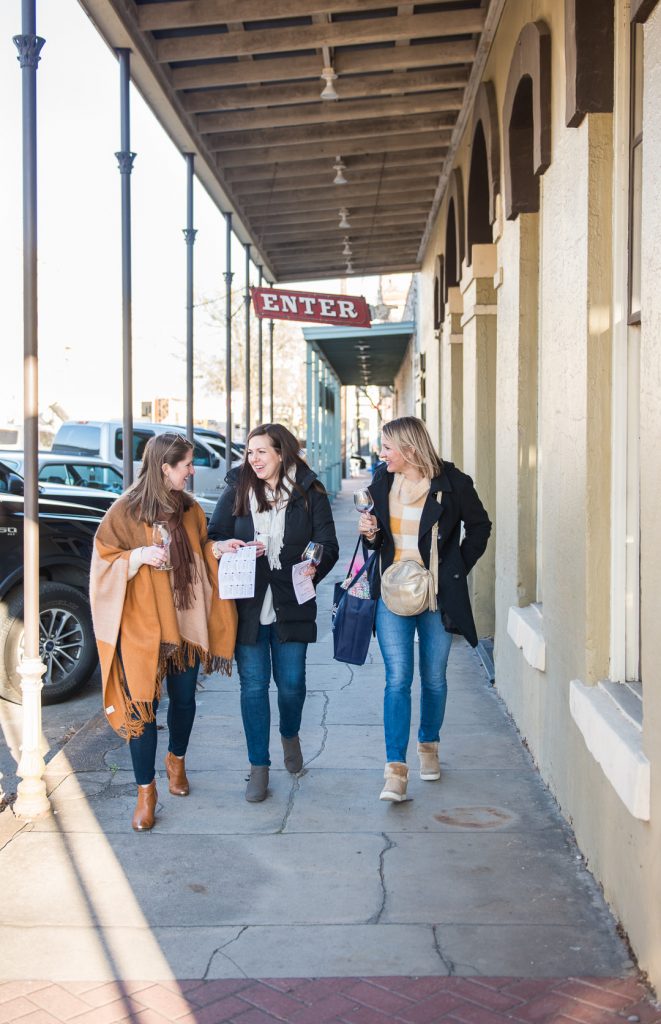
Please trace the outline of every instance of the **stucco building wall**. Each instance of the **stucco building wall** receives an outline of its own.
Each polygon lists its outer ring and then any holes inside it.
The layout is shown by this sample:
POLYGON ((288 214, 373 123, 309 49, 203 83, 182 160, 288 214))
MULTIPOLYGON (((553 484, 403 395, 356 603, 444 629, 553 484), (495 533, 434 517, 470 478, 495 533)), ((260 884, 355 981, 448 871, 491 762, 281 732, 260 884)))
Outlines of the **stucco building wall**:
MULTIPOLYGON (((502 113, 513 50, 526 23, 544 21, 551 36, 551 149, 549 165, 540 176, 539 210, 505 218, 501 185, 493 229, 497 266, 491 283, 495 293, 495 479, 487 507, 495 522, 495 580, 482 584, 477 603, 492 600, 495 617, 496 686, 506 700, 543 775, 575 829, 582 850, 630 938, 641 966, 661 988, 661 735, 661 687, 657 682, 661 660, 661 553, 657 524, 661 498, 661 292, 661 15, 660 4, 645 25, 642 276, 639 418, 641 583, 640 592, 641 677, 643 685, 643 734, 619 711, 614 653, 622 584, 612 572, 614 544, 624 543, 613 511, 618 501, 613 454, 622 443, 616 351, 628 329, 621 299, 627 240, 622 231, 622 124, 628 116, 628 75, 619 82, 614 112, 587 114, 577 127, 567 127, 564 4, 542 0, 506 4, 482 79, 494 83, 501 156, 506 142, 502 113)), ((444 456, 460 460, 470 472, 493 441, 482 426, 470 437, 470 411, 476 400, 474 365, 463 349, 463 395, 453 390, 453 357, 467 342, 466 300, 473 271, 464 261, 459 299, 453 288, 440 333, 433 329, 433 275, 444 246, 448 204, 446 195, 432 231, 420 274, 420 343, 428 355, 427 418, 444 456), (463 402, 464 438, 457 449, 457 402, 463 402), (438 393, 434 402, 432 365, 438 363, 438 393)), ((472 137, 470 120, 454 160, 468 194, 472 137)), ((628 5, 616 2, 616 58, 628 41, 628 5)))

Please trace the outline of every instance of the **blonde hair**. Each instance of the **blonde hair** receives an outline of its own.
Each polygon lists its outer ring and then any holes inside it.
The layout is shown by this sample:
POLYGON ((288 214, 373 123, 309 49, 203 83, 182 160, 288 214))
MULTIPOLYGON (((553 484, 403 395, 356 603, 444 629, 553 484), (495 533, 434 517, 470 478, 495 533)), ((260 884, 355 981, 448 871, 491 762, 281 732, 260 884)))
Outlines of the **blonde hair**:
POLYGON ((129 513, 139 521, 143 521, 150 525, 156 520, 173 515, 182 500, 185 508, 193 504, 193 496, 185 492, 175 494, 168 486, 162 469, 163 463, 173 467, 186 458, 193 449, 193 444, 183 435, 171 432, 151 436, 145 447, 139 476, 126 492, 129 513))
POLYGON ((382 430, 383 435, 399 450, 406 461, 417 469, 426 477, 431 479, 437 476, 443 469, 443 463, 436 451, 426 426, 423 421, 415 417, 401 417, 383 425, 382 430))

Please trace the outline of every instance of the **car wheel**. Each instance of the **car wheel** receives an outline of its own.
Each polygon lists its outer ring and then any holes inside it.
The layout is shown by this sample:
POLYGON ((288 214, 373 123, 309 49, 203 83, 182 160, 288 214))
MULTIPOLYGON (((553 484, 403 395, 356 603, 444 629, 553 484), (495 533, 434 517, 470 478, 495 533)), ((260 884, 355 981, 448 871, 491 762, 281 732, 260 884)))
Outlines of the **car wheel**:
MULTIPOLYGON (((40 584, 40 656, 47 667, 43 679, 42 704, 47 705, 64 700, 85 684, 94 670, 98 659, 89 606, 85 594, 66 584, 45 582, 40 584)), ((17 671, 17 666, 22 656, 24 647, 23 594, 22 589, 7 601, 0 603, 0 696, 15 703, 22 703, 21 678, 17 671)))

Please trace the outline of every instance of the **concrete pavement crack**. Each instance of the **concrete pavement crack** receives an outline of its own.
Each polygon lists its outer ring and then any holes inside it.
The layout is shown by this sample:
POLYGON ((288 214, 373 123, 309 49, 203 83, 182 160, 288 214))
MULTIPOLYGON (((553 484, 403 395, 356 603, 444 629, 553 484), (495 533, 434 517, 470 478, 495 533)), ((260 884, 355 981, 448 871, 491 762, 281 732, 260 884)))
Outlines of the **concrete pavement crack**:
POLYGON ((448 957, 444 953, 440 944, 440 940, 437 931, 436 926, 432 924, 432 933, 435 950, 439 958, 446 969, 449 977, 453 976, 455 972, 455 963, 448 957))
POLYGON ((298 793, 300 786, 300 776, 297 775, 293 777, 287 805, 280 826, 276 831, 276 835, 284 834, 290 816, 293 809, 296 795, 298 793))
POLYGON ((440 943, 440 939, 438 934, 436 925, 432 925, 432 932, 434 943, 434 947, 437 954, 448 972, 448 976, 455 976, 457 973, 457 968, 469 968, 473 972, 475 976, 481 976, 482 972, 478 968, 471 964, 454 961, 447 953, 444 953, 440 943))
POLYGON ((350 676, 349 681, 340 688, 340 690, 345 690, 343 689, 350 687, 354 680, 354 674, 353 670, 350 665, 346 664, 344 665, 348 671, 350 676))
POLYGON ((316 691, 323 694, 324 700, 324 705, 321 718, 322 738, 321 744, 318 751, 303 764, 305 769, 315 760, 321 756, 325 749, 328 736, 328 728, 326 722, 330 701, 327 690, 316 691))
POLYGON ((240 973, 244 977, 249 977, 237 963, 227 954, 223 951, 229 946, 237 941, 249 926, 243 925, 236 935, 225 943, 213 950, 209 958, 206 968, 201 980, 208 980, 208 975, 214 958, 219 954, 229 961, 240 973))
POLYGON ((387 889, 385 881, 384 869, 385 867, 384 862, 386 853, 398 845, 383 831, 381 834, 385 844, 381 850, 379 856, 379 877, 382 893, 381 903, 379 908, 375 914, 367 920, 366 924, 378 924, 385 910, 387 899, 387 889))

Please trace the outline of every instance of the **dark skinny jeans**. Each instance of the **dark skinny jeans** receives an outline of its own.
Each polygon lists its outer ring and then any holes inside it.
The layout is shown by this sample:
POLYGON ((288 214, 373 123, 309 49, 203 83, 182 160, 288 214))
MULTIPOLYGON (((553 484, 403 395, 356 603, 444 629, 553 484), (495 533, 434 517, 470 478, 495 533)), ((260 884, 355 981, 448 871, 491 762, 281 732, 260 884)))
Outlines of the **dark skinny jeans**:
MULTIPOLYGON (((181 672, 168 673, 166 680, 169 702, 167 714, 167 722, 169 733, 168 750, 176 756, 183 757, 186 752, 196 712, 196 686, 200 663, 196 656, 195 664, 181 672)), ((155 776, 155 764, 157 744, 157 725, 155 720, 145 724, 142 735, 129 741, 130 752, 137 785, 147 785, 152 782, 155 776)), ((155 716, 159 701, 155 699, 153 706, 155 716)))

